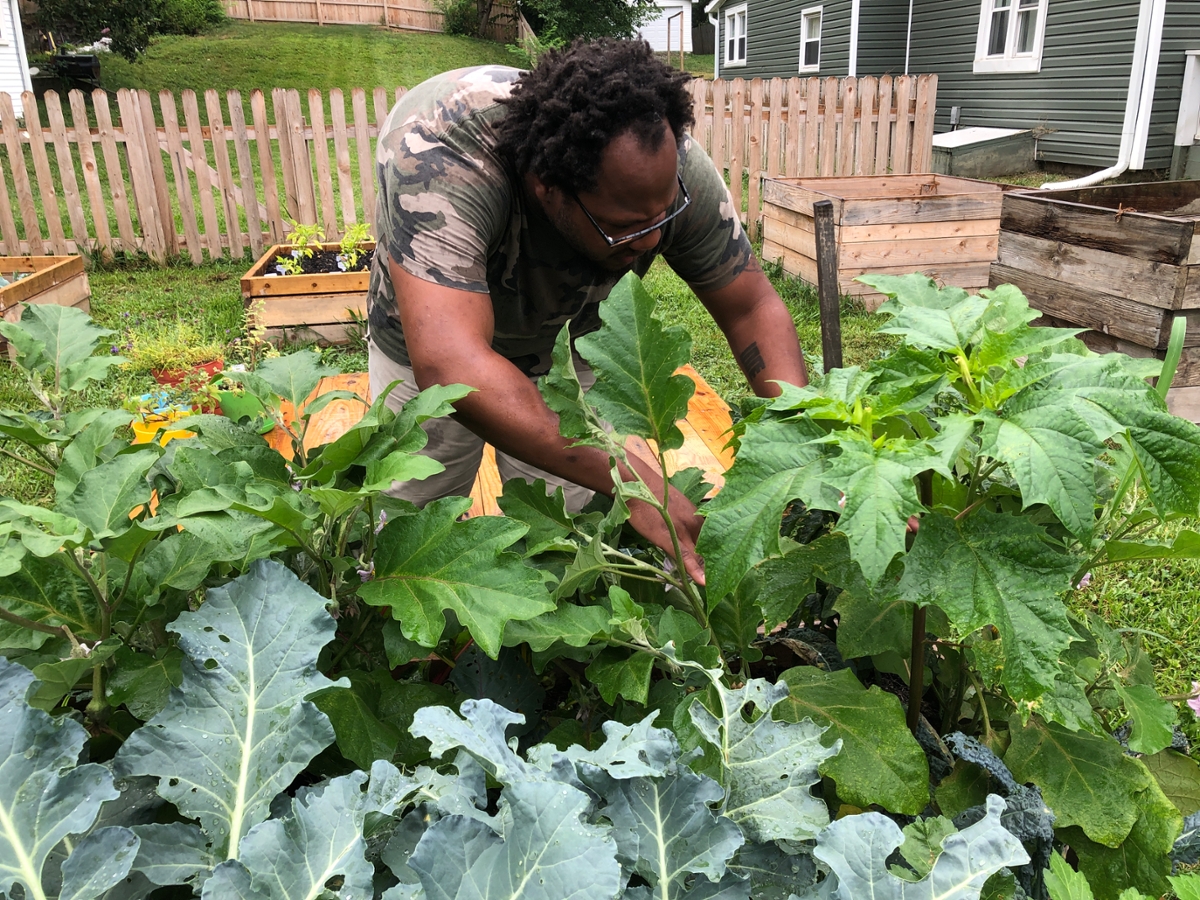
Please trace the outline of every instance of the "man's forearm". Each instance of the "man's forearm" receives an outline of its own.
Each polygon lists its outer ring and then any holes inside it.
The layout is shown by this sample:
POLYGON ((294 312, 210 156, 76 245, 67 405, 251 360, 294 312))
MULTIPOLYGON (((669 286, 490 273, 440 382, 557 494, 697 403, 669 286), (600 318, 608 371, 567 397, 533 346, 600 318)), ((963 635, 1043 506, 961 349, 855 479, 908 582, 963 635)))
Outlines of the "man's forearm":
POLYGON ((546 405, 535 384, 510 362, 489 350, 473 359, 470 367, 439 366, 437 370, 417 371, 417 380, 422 387, 434 383, 462 383, 477 387, 476 391, 456 403, 456 419, 502 452, 548 472, 600 493, 611 495, 612 487, 608 455, 597 448, 574 446, 559 434, 557 417, 546 405))
POLYGON ((774 302, 763 302, 756 305, 749 313, 730 322, 725 333, 730 346, 752 389, 757 395, 765 397, 777 396, 779 392, 778 381, 799 385, 807 384, 807 373, 791 316, 782 302, 775 298, 774 302))

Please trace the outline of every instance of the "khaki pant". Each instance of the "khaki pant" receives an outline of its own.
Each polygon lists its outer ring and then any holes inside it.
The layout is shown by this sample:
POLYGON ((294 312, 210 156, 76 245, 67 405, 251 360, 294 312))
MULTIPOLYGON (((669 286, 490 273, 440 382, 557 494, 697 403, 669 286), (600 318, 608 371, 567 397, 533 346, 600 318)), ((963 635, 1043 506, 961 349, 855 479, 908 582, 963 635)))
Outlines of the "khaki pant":
MULTIPOLYGON (((445 471, 420 481, 396 482, 385 494, 409 501, 421 507, 434 500, 449 496, 469 496, 483 455, 484 440, 450 417, 428 420, 422 426, 430 438, 421 453, 443 463, 445 471)), ((369 347, 369 376, 371 396, 376 398, 392 381, 401 380, 387 398, 386 405, 396 412, 419 392, 412 369, 390 359, 372 343, 369 347)), ((563 488, 568 511, 577 512, 590 501, 594 492, 498 451, 496 460, 502 482, 518 477, 530 483, 540 478, 546 481, 549 493, 559 486, 563 488)), ((595 381, 594 372, 577 356, 575 363, 580 382, 586 391, 595 381)))

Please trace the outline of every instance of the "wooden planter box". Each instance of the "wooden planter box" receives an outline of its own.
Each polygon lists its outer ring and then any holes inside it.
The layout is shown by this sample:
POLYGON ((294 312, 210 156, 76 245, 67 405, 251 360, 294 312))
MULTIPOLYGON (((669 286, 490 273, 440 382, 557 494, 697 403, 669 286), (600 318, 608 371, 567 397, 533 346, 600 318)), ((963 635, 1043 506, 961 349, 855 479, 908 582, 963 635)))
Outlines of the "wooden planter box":
MULTIPOLYGON (((33 274, 0 288, 0 317, 9 322, 19 321, 25 303, 49 303, 80 308, 85 312, 90 312, 90 290, 82 256, 38 256, 0 257, 0 275, 11 280, 14 272, 29 272, 33 274)), ((0 351, 6 350, 7 342, 0 337, 0 351)))
MULTIPOLYGON (((338 344, 348 342, 347 326, 365 319, 370 271, 325 273, 313 275, 282 275, 268 276, 266 272, 275 272, 276 257, 291 254, 291 244, 274 245, 264 253, 241 280, 241 292, 247 307, 261 299, 264 303, 262 315, 268 338, 299 340, 315 340, 323 344, 338 344)), ((330 243, 321 246, 326 250, 339 250, 341 245, 330 243)), ((363 250, 373 250, 375 245, 371 242, 363 244, 363 250)))
POLYGON ((1001 199, 1007 187, 993 183, 939 175, 908 175, 831 178, 766 178, 763 205, 764 260, 781 260, 784 271, 814 285, 818 282, 812 204, 822 200, 832 200, 838 248, 838 292, 860 298, 868 308, 875 309, 885 298, 854 279, 857 275, 924 273, 943 284, 971 288, 987 287, 990 264, 995 260, 1000 222, 1001 199))
POLYGON ((1137 356, 1163 356, 1175 318, 1187 318, 1188 331, 1183 354, 1168 401, 1174 412, 1200 422, 1200 181, 1181 181, 1041 192, 1018 191, 1007 194, 1003 202, 998 258, 991 271, 990 284, 1015 283, 1044 315, 1046 323, 1088 327, 1081 338, 1097 352, 1118 351, 1137 356))

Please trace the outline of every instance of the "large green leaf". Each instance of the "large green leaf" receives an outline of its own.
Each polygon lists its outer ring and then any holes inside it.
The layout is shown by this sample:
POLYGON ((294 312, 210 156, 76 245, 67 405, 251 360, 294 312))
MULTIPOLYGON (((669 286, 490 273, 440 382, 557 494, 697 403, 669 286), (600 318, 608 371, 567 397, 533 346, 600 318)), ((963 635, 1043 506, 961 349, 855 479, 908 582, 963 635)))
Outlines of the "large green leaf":
POLYGON ((808 468, 829 453, 829 447, 816 442, 825 435, 821 428, 805 417, 783 421, 771 419, 748 427, 733 467, 727 472, 725 486, 704 509, 705 521, 696 549, 705 559, 707 592, 712 606, 733 591, 749 569, 765 557, 780 554, 779 530, 784 509, 790 501, 801 495, 805 481, 814 475, 808 468))
MULTIPOLYGON (((118 796, 110 771, 98 764, 76 765, 88 735, 80 725, 65 716, 54 719, 44 712, 31 708, 25 698, 35 678, 27 669, 0 658, 0 755, 0 890, 10 896, 14 886, 20 885, 29 900, 47 900, 42 883, 44 867, 47 857, 67 835, 86 832, 99 814, 101 804, 118 796)), ((124 856, 125 867, 116 880, 124 879, 133 856, 124 856)), ((73 894, 80 900, 98 895, 98 891, 73 894)))
POLYGON ((695 698, 688 708, 692 721, 704 739, 718 750, 726 798, 722 812, 740 826, 750 841, 789 840, 809 840, 829 822, 824 803, 812 795, 811 788, 819 779, 818 768, 841 749, 840 741, 827 748, 819 741, 824 730, 810 721, 795 723, 776 721, 772 711, 790 695, 786 682, 772 685, 761 679, 754 679, 737 689, 728 689, 718 683, 719 711, 715 714, 695 698), (747 721, 744 711, 751 703, 760 715, 752 722, 747 721))
POLYGON ((123 454, 84 473, 74 490, 68 496, 58 498, 58 506, 61 511, 77 519, 90 530, 95 538, 99 539, 121 534, 132 526, 130 515, 134 508, 149 503, 152 491, 146 476, 161 451, 157 444, 149 444, 157 450, 134 452, 123 454))
POLYGON ((709 807, 723 800, 724 792, 717 783, 686 768, 661 778, 637 778, 614 781, 606 797, 605 814, 614 825, 614 837, 626 865, 647 881, 654 890, 654 900, 674 900, 686 895, 686 881, 694 873, 716 883, 724 877, 729 861, 745 840, 731 819, 714 814, 709 807))
POLYGON ((372 762, 377 759, 391 760, 402 736, 394 725, 381 721, 366 699, 356 689, 357 685, 348 689, 338 687, 328 688, 311 695, 310 699, 329 719, 334 731, 339 752, 349 761, 363 769, 369 768, 372 762))
POLYGON ((444 628, 444 610, 451 609, 484 651, 494 658, 499 653, 507 621, 530 619, 555 608, 539 573, 507 549, 525 534, 526 525, 501 517, 476 517, 463 522, 456 521, 469 505, 469 499, 448 498, 431 503, 417 514, 392 520, 380 533, 374 557, 376 578, 360 587, 359 594, 368 604, 391 607, 406 637, 426 646, 435 646, 444 628))
POLYGON ((876 276, 862 279, 893 299, 880 306, 880 313, 892 313, 893 319, 878 330, 883 333, 902 335, 906 343, 922 348, 949 351, 963 351, 972 343, 979 330, 989 305, 986 298, 969 295, 960 288, 953 287, 940 290, 925 276, 915 274, 904 276, 876 276), (885 281, 888 277, 896 279, 892 282, 885 281))
POLYGON ((485 823, 459 816, 445 816, 427 830, 408 863, 418 874, 426 896, 431 900, 558 900, 575 897, 611 898, 620 892, 621 874, 616 857, 616 847, 606 829, 588 823, 582 818, 591 801, 586 794, 568 785, 545 782, 518 782, 505 787, 496 821, 499 833, 485 823))
POLYGON ((1171 749, 1166 749, 1154 754, 1143 757, 1142 760, 1168 798, 1184 816, 1191 816, 1200 811, 1200 764, 1190 756, 1171 749))
POLYGON ((75 845, 69 857, 61 866, 62 887, 57 900, 88 900, 109 896, 107 892, 126 879, 138 852, 140 838, 127 827, 109 826, 93 831, 75 845))
POLYGON ((109 702, 114 705, 125 705, 136 718, 147 720, 158 714, 166 705, 171 689, 179 687, 182 681, 181 665, 183 656, 178 649, 165 647, 152 654, 136 651, 125 644, 116 650, 113 659, 114 666, 105 686, 109 702))
POLYGON ((1045 401, 1046 392, 1028 392, 1017 396, 1003 410, 1002 417, 985 412, 981 444, 982 453, 1006 464, 1020 488, 1024 506, 1042 503, 1048 505, 1070 531, 1086 541, 1094 530, 1096 498, 1094 469, 1096 457, 1105 449, 1089 422, 1069 406, 1045 401))
POLYGON ((929 803, 929 769, 925 754, 906 726, 904 713, 896 697, 875 687, 865 688, 849 668, 829 673, 811 667, 789 669, 780 676, 790 689, 791 695, 775 707, 775 718, 795 723, 807 717, 827 729, 823 741, 827 746, 841 740, 841 752, 822 763, 821 772, 835 780, 839 799, 863 808, 876 805, 893 812, 915 816, 929 803))
POLYGON ((1112 738, 1082 731, 1072 732, 1055 723, 1044 723, 1033 717, 1024 726, 1016 716, 1010 722, 1011 743, 1003 759, 1019 783, 1036 783, 1055 815, 1057 827, 1079 826, 1092 841, 1116 848, 1126 839, 1139 815, 1135 799, 1152 785, 1153 780, 1142 764, 1125 755, 1123 748, 1112 738))
POLYGON ((272 819, 256 826, 241 840, 236 859, 221 864, 205 884, 202 897, 217 900, 304 900, 321 897, 334 877, 341 883, 336 895, 342 900, 372 900, 374 868, 366 859, 362 825, 371 805, 363 788, 368 776, 363 771, 333 779, 321 789, 291 800, 289 817, 272 819))
POLYGON ((268 816, 270 803, 335 736, 328 720, 305 696, 333 684, 316 670, 317 654, 336 632, 336 624, 325 609, 326 601, 277 563, 258 562, 244 575, 223 588, 210 589, 197 612, 185 612, 172 624, 184 655, 181 688, 173 692, 166 708, 130 737, 118 753, 117 764, 124 773, 159 777, 159 794, 174 803, 185 816, 198 819, 220 855, 238 846, 245 833, 268 816))
POLYGON ((588 404, 574 364, 569 321, 558 332, 552 351, 552 367, 538 382, 538 387, 547 405, 559 418, 559 431, 563 436, 585 443, 593 436, 593 424, 588 404))
POLYGON ((1050 865, 1045 876, 1045 884, 1051 900, 1094 900, 1094 895, 1086 877, 1083 873, 1073 869, 1059 853, 1055 852, 1051 855, 1050 865))
POLYGON ((0 333, 16 346, 19 364, 40 374, 42 382, 48 387, 54 386, 63 391, 79 390, 87 381, 104 379, 110 366, 126 362, 124 358, 110 354, 92 357, 102 340, 115 332, 96 326, 87 314, 77 308, 60 306, 56 304, 30 304, 25 306, 19 323, 0 322, 0 333))
MULTIPOLYGON (((921 471, 940 467, 940 457, 920 445, 900 446, 898 441, 878 449, 866 436, 850 431, 839 440, 840 454, 831 460, 822 476, 822 482, 841 491, 843 508, 835 529, 847 536, 852 556, 870 584, 878 581, 896 556, 904 551, 908 519, 925 510, 918 497, 914 479, 921 471)), ((803 497, 810 507, 838 510, 811 495, 803 497)))
POLYGON ((119 429, 131 422, 132 414, 119 410, 103 410, 86 426, 64 450, 55 472, 54 486, 56 495, 65 497, 73 491, 84 474, 99 462, 110 458, 109 449, 119 429))
POLYGON ((316 389, 322 377, 338 374, 338 370, 323 365, 320 361, 320 354, 314 350, 303 350, 266 359, 260 362, 253 373, 239 373, 237 377, 254 393, 262 396, 272 393, 292 404, 297 411, 301 410, 309 396, 316 389))
POLYGON ((1025 518, 1001 515, 982 508, 962 521, 940 514, 925 516, 908 555, 898 594, 923 604, 934 604, 946 613, 959 632, 966 634, 991 624, 1000 631, 1003 666, 1002 681, 1014 698, 1033 700, 1052 686, 1058 674, 1060 653, 1077 637, 1059 595, 1070 587, 1070 579, 1079 561, 1052 546, 1043 530, 1025 518))
POLYGON ((27 551, 34 556, 44 558, 56 554, 65 547, 79 547, 87 537, 87 529, 78 519, 39 506, 24 504, 8 499, 0 501, 0 526, 8 529, 14 536, 18 536, 27 551))
MULTIPOLYGON (((0 605, 11 612, 28 619, 54 627, 65 625, 81 640, 96 640, 99 636, 100 614, 95 598, 84 580, 59 559, 26 556, 19 571, 0 579, 0 605)), ((0 647, 16 649, 36 649, 46 642, 48 635, 0 620, 0 647)))
POLYGON ((527 525, 529 529, 525 536, 527 555, 532 556, 547 546, 563 540, 569 536, 573 529, 573 517, 566 511, 563 490, 560 485, 548 494, 545 479, 538 479, 530 484, 517 477, 505 483, 502 494, 497 501, 504 514, 527 525))
POLYGON ((1114 687, 1131 720, 1131 732, 1129 738, 1129 748, 1139 754, 1155 754, 1171 745, 1174 739, 1174 728, 1177 718, 1177 711, 1174 705, 1163 701, 1150 684, 1126 684, 1119 679, 1114 679, 1114 687))
POLYGON ((560 642, 572 647, 584 647, 596 639, 610 633, 609 621, 610 615, 602 606, 580 606, 567 602, 561 602, 558 608, 528 620, 510 620, 505 627, 504 646, 514 646, 526 642, 534 652, 542 652, 560 642))
POLYGON ((605 648, 585 670, 586 677, 595 685, 606 703, 616 703, 618 695, 643 706, 647 702, 654 659, 651 654, 640 650, 631 651, 618 648, 605 648))
POLYGON ((1191 559, 1200 558, 1200 533, 1188 530, 1180 530, 1170 545, 1154 542, 1107 541, 1105 547, 1109 561, 1115 562, 1142 559, 1191 559))
POLYGON ((833 823, 818 838, 814 855, 829 866, 836 881, 827 894, 835 900, 857 900, 868 897, 877 900, 978 900, 987 879, 1003 868, 1029 863, 1029 856, 1018 840, 1001 825, 1000 815, 1004 808, 1004 801, 994 795, 988 798, 986 815, 979 822, 945 838, 941 852, 926 877, 915 882, 900 879, 888 870, 888 857, 903 843, 904 837, 899 827, 889 819, 877 813, 848 816, 833 823))
POLYGON ((1117 900, 1126 888, 1132 887, 1153 897, 1160 897, 1167 892, 1169 885, 1167 878, 1172 871, 1171 849, 1182 828, 1182 817, 1154 783, 1138 794, 1130 805, 1136 821, 1125 840, 1115 848, 1093 841, 1078 827, 1060 829, 1057 836, 1074 850, 1079 860, 1079 867, 1091 884, 1097 900, 1117 900))
POLYGON ((587 395, 587 400, 617 432, 654 440, 661 451, 682 447, 683 435, 675 423, 686 416, 688 401, 694 391, 694 384, 689 377, 672 374, 690 359, 691 337, 681 326, 664 326, 654 314, 655 301, 632 272, 619 281, 598 308, 603 325, 600 330, 579 339, 576 344, 579 354, 590 363, 597 376, 596 382, 587 395))

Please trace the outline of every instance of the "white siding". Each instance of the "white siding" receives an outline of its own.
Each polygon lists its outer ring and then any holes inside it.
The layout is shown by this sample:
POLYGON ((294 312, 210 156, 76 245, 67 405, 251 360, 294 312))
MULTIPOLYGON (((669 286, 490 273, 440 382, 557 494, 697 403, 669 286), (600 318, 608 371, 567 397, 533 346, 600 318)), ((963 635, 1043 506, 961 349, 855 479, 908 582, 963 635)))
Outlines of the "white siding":
MULTIPOLYGON (((683 36, 685 52, 692 52, 691 29, 692 31, 691 0, 657 0, 657 4, 660 8, 660 14, 653 20, 642 26, 638 34, 647 41, 655 51, 662 52, 668 50, 668 17, 683 11, 683 36)), ((672 52, 679 52, 679 18, 670 21, 670 48, 672 52)))
POLYGON ((29 77, 23 51, 23 39, 21 34, 19 20, 14 19, 15 0, 0 0, 0 90, 10 93, 17 116, 23 115, 21 96, 22 91, 29 89, 29 77))

